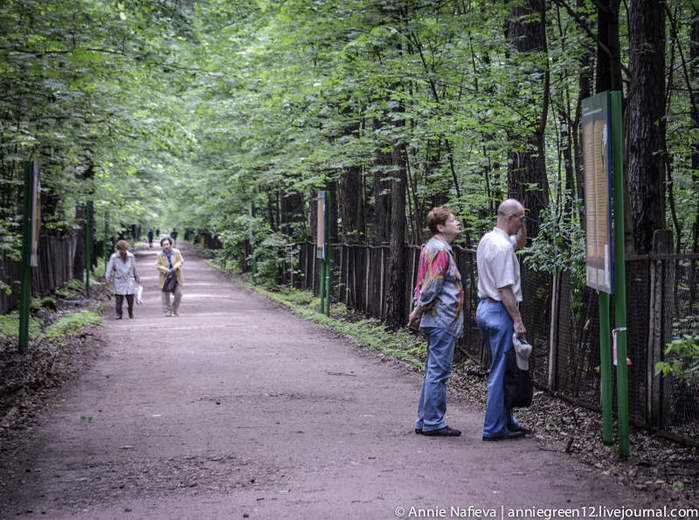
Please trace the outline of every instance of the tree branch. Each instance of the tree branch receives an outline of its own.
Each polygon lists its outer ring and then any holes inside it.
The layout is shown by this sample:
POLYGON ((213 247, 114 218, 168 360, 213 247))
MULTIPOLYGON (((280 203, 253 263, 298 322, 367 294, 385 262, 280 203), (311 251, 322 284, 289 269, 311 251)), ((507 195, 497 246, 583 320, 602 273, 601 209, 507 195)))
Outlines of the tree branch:
MULTIPOLYGON (((692 115, 694 116, 694 120, 698 120, 697 111, 697 107, 695 94, 690 80, 686 61, 682 50, 682 46, 679 42, 677 46, 679 52, 683 73, 688 90, 691 104, 692 115)), ((667 3, 664 3, 664 7, 672 28, 672 33, 675 40, 679 40, 679 36, 677 30, 675 17, 674 17, 669 8, 667 3)))
MULTIPOLYGON (((602 43, 597 35, 595 35, 582 18, 563 0, 552 0, 560 6, 565 8, 568 12, 576 21, 581 28, 596 42, 600 49, 607 54, 611 58, 613 58, 611 52, 607 46, 602 43)), ((630 78, 630 70, 622 63, 620 63, 621 68, 628 78, 630 78)), ((595 5, 601 8, 598 2, 594 1, 595 5)))

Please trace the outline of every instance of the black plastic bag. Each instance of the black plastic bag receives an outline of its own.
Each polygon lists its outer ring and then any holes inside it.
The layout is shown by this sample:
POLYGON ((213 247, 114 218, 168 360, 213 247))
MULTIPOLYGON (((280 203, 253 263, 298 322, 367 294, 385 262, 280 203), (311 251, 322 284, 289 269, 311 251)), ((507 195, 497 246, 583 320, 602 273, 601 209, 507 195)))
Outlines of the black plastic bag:
POLYGON ((530 406, 533 398, 533 382, 529 370, 522 370, 517 365, 515 348, 511 348, 505 355, 506 368, 504 380, 504 389, 505 409, 518 408, 525 408, 530 406))
POLYGON ((177 285, 177 278, 175 273, 173 272, 168 274, 165 282, 162 289, 163 292, 175 292, 177 285))

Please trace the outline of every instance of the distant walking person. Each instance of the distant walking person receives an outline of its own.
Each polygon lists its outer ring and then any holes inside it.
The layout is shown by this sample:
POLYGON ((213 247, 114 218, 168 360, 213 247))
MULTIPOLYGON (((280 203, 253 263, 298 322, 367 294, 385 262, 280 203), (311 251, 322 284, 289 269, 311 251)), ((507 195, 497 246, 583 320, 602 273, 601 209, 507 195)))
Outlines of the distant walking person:
POLYGON ((112 254, 108 263, 105 273, 105 279, 110 283, 110 279, 114 274, 114 289, 116 301, 116 319, 122 319, 123 300, 126 296, 129 318, 133 319, 134 296, 140 279, 136 270, 134 255, 128 251, 129 245, 125 240, 119 240, 116 245, 117 252, 112 254))
POLYGON ((519 338, 524 336, 526 332, 519 309, 519 304, 522 300, 520 268, 515 250, 526 242, 525 210, 521 203, 513 199, 508 199, 501 203, 497 212, 497 226, 482 237, 477 249, 478 293, 480 300, 476 314, 477 322, 481 335, 489 350, 490 366, 486 412, 483 433, 483 441, 494 441, 518 438, 532 431, 521 426, 514 417, 511 409, 505 409, 504 381, 506 366, 506 354, 513 346, 513 332, 519 338))
POLYGON ((175 247, 178 234, 177 230, 174 227, 170 235, 172 239, 172 245, 175 247))
POLYGON ((149 244, 149 248, 152 248, 153 244, 153 240, 154 234, 152 229, 150 229, 147 234, 148 242, 149 244))
POLYGON ((159 272, 159 286, 162 291, 161 296, 162 300, 163 312, 166 317, 175 316, 179 316, 178 311, 183 293, 182 287, 183 281, 183 277, 181 269, 184 262, 183 258, 179 250, 173 248, 171 238, 165 237, 159 241, 163 251, 157 256, 156 267, 159 272), (177 280, 173 291, 174 297, 171 304, 170 291, 166 291, 166 282, 170 285, 173 277, 177 280))
POLYGON ((455 343, 463 334, 463 311, 464 293, 460 274, 451 244, 460 231, 460 225, 451 209, 437 206, 428 213, 427 222, 433 236, 423 247, 420 255, 417 282, 413 301, 414 309, 409 317, 408 326, 413 327, 419 323, 420 330, 427 336, 428 344, 424 378, 418 404, 418 415, 415 425, 415 433, 431 436, 459 436, 461 432, 448 426, 445 421, 446 407, 446 383, 451 373, 455 343))

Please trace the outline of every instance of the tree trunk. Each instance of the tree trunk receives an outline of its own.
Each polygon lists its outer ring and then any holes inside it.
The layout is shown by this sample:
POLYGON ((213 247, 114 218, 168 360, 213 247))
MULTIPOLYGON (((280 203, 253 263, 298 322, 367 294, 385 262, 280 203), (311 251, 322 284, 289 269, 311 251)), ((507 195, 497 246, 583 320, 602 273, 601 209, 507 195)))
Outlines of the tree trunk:
POLYGON ((330 225, 328 241, 331 243, 339 243, 338 220, 338 214, 337 183, 334 181, 328 181, 326 189, 329 191, 330 201, 330 213, 329 217, 330 225))
MULTIPOLYGON (((545 166, 545 129, 548 110, 549 95, 548 90, 549 75, 548 70, 537 70, 544 79, 542 99, 529 99, 524 107, 534 107, 541 101, 541 111, 529 109, 525 114, 525 119, 522 121, 526 134, 520 133, 510 138, 516 141, 513 145, 521 145, 525 140, 525 146, 516 146, 520 151, 511 151, 508 173, 508 197, 517 199, 523 203, 528 212, 527 230, 531 239, 537 236, 540 224, 540 213, 548 204, 548 183, 545 166)), ((520 5, 512 7, 507 36, 518 53, 531 53, 546 52, 545 13, 543 0, 528 0, 520 5), (522 17, 531 17, 525 24, 522 17)))
MULTIPOLYGON (((696 64, 699 60, 699 18, 695 18, 692 28, 691 39, 690 44, 691 48, 690 50, 691 62, 696 64)), ((699 253, 699 198, 697 198, 695 219, 693 228, 692 249, 693 254, 699 253)), ((699 171, 699 146, 695 143, 692 149, 692 168, 695 172, 699 171)), ((699 114, 693 102, 692 114, 693 128, 699 128, 699 114)), ((699 75, 699 67, 692 67, 692 80, 695 85, 699 75)), ((695 193, 699 193, 697 189, 699 182, 695 175, 694 179, 695 193)), ((692 262, 693 269, 697 262, 692 262)), ((692 285, 692 291, 694 291, 694 285, 692 285)), ((693 297, 692 301, 696 301, 693 297)))
MULTIPOLYGON (((391 198, 390 187, 391 189, 390 172, 392 165, 392 156, 390 152, 384 152, 381 148, 381 144, 379 141, 376 153, 375 164, 376 170, 374 174, 374 197, 375 199, 374 212, 375 236, 374 243, 378 245, 389 242, 390 238, 391 198)), ((381 128, 382 123, 375 120, 374 125, 375 132, 381 128)))
POLYGON ((300 240, 303 238, 304 202, 302 194, 295 191, 282 193, 281 198, 281 206, 280 223, 281 231, 292 241, 300 240))
POLYGON ((619 30, 619 0, 598 0, 598 38, 601 45, 597 45, 596 92, 602 92, 606 90, 623 90, 621 70, 619 30))
MULTIPOLYGON (((575 161, 575 179, 576 191, 575 193, 580 201, 584 201, 584 165, 582 141, 582 128, 581 124, 582 116, 582 100, 592 95, 592 68, 591 55, 585 53, 580 60, 580 73, 578 79, 579 93, 576 108, 575 119, 573 127, 573 142, 575 161)), ((578 217, 581 225, 585 230, 584 204, 580 203, 578 217)), ((582 6, 583 0, 578 0, 577 4, 579 8, 582 6)))
POLYGON ((84 279, 85 271, 85 224, 86 208, 84 202, 79 201, 76 205, 75 221, 79 226, 77 230, 77 241, 73 265, 73 278, 81 280, 84 279))
POLYGON ((406 220, 406 191, 407 183, 405 154, 402 145, 396 145, 391 154, 394 168, 391 192, 391 216, 389 265, 388 269, 389 285, 387 296, 387 308, 386 323, 390 329, 397 330, 403 326, 406 318, 404 295, 406 276, 404 265, 405 234, 406 220))
POLYGON ((360 243, 363 238, 363 224, 361 221, 361 168, 358 166, 352 166, 344 169, 340 181, 340 197, 343 240, 348 243, 360 243))
POLYGON ((278 221, 279 223, 279 194, 275 190, 271 189, 267 193, 267 220, 271 230, 275 232, 279 230, 278 221))
MULTIPOLYGON (((78 238, 75 256, 73 266, 73 277, 82 281, 85 277, 86 257, 86 251, 85 247, 86 237, 86 218, 87 214, 85 200, 76 202, 76 222, 80 226, 77 233, 78 238)), ((88 181, 94 177, 94 168, 91 151, 87 149, 88 155, 86 161, 86 168, 82 175, 82 181, 88 181)), ((91 197, 88 193, 87 197, 91 197)), ((90 248, 94 251, 94 247, 90 248)))
MULTIPOLYGON (((692 28, 690 43, 690 51, 691 63, 696 63, 699 58, 699 18, 695 18, 692 28)), ((691 251, 696 254, 699 253, 699 197, 695 204, 695 217, 692 235, 691 251)), ((696 302, 696 268, 697 262, 690 262, 689 284, 690 290, 690 301, 696 302)), ((692 148, 691 162, 693 171, 699 171, 699 147, 696 142, 692 148)), ((693 128, 699 128, 699 114, 693 101, 692 103, 692 116, 693 128)), ((699 76, 698 68, 696 66, 692 68, 691 80, 696 84, 697 76, 699 76)), ((695 175, 693 181, 695 189, 694 192, 699 194, 699 181, 695 175)))
POLYGON ((665 139, 665 19, 664 2, 657 0, 638 0, 631 3, 629 16, 630 66, 631 77, 627 108, 628 114, 628 141, 627 146, 629 187, 633 227, 634 246, 636 253, 646 253, 652 250, 653 231, 665 228, 665 165, 663 154, 665 139))

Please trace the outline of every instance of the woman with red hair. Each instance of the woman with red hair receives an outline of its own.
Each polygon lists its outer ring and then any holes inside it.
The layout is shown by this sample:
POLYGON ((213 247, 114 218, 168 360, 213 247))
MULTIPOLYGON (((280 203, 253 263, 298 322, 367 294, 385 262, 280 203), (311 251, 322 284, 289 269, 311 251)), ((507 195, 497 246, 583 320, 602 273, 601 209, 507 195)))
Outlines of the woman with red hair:
POLYGON ((459 436, 462 432, 447 425, 445 421, 446 409, 446 383, 451 373, 455 342, 463 336, 464 319, 463 314, 464 293, 461 277, 451 244, 460 232, 460 224, 451 209, 444 207, 435 207, 427 214, 427 222, 433 236, 423 247, 420 255, 418 273, 413 302, 414 309, 409 317, 409 327, 418 326, 428 339, 427 358, 424 378, 418 405, 418 415, 415 425, 415 432, 423 435, 453 437, 459 436))

